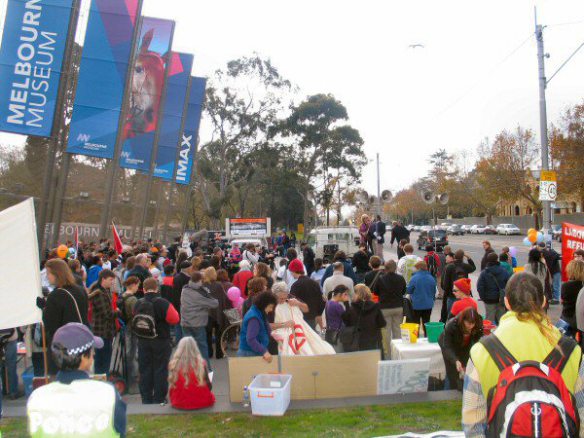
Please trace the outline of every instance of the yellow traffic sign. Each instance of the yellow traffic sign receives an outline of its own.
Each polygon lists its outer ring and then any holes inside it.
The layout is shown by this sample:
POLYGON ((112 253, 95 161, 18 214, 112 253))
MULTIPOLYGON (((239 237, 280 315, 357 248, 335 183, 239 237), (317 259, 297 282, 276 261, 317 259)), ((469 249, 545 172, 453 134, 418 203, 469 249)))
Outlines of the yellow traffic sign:
POLYGON ((541 172, 540 181, 551 181, 553 182, 557 181, 557 176, 556 171, 544 171, 542 170, 541 172))

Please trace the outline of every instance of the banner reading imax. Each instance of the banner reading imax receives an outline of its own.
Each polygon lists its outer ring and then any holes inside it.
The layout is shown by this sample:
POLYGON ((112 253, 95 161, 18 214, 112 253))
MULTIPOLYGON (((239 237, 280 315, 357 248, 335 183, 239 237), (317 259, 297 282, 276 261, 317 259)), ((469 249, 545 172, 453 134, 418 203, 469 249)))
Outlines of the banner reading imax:
POLYGON ((166 94, 161 123, 155 171, 154 176, 167 181, 172 181, 174 172, 178 145, 181 134, 183 115, 188 97, 187 97, 190 76, 193 64, 193 55, 173 52, 170 70, 168 76, 166 94))
POLYGON ((174 22, 166 20, 144 17, 142 21, 139 44, 132 80, 128 115, 123 128, 123 143, 120 161, 120 166, 145 172, 149 172, 154 142, 159 123, 162 95, 167 77, 167 64, 170 59, 170 49, 173 37, 174 22))
POLYGON ((71 153, 111 159, 113 158, 120 119, 125 86, 129 69, 131 50, 141 6, 141 0, 93 0, 87 28, 70 131, 67 151, 71 153))
POLYGON ((183 133, 177 166, 176 179, 176 183, 186 185, 190 184, 194 157, 198 137, 206 86, 206 79, 197 77, 191 78, 191 88, 183 133))
POLYGON ((22 134, 47 137, 51 136, 53 121, 70 21, 73 0, 8 0, 2 40, 0 50, 0 130, 22 134))

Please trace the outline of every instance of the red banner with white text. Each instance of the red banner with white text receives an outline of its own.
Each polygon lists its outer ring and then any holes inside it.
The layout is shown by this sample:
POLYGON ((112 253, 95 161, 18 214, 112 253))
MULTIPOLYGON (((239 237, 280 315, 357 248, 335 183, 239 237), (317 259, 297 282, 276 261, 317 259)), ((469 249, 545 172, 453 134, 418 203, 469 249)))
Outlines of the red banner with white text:
POLYGON ((584 226, 567 223, 562 223, 562 280, 567 281, 566 267, 571 260, 573 260, 573 255, 576 250, 580 249, 584 249, 584 226))

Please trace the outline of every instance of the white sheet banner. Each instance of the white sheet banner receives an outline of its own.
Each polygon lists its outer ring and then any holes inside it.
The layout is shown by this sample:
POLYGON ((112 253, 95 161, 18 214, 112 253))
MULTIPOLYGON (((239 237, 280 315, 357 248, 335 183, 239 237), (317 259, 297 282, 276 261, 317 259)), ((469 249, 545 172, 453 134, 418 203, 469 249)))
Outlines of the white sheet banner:
POLYGON ((11 328, 32 324, 41 321, 42 313, 36 305, 36 298, 42 295, 39 265, 39 259, 33 199, 29 198, 28 200, 0 212, 0 241, 3 245, 4 251, 0 251, 0 329, 11 328))

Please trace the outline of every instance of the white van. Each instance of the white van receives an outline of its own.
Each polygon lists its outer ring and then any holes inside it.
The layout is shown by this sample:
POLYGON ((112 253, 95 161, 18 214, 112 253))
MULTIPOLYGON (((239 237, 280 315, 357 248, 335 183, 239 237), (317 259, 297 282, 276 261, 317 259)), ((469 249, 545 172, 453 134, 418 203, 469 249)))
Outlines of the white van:
POLYGON ((314 250, 317 258, 322 258, 325 263, 331 263, 335 253, 340 250, 345 252, 348 258, 352 256, 358 250, 359 240, 359 233, 357 227, 324 227, 311 230, 308 236, 307 241, 308 245, 314 250))

